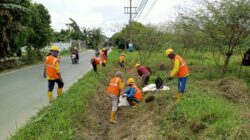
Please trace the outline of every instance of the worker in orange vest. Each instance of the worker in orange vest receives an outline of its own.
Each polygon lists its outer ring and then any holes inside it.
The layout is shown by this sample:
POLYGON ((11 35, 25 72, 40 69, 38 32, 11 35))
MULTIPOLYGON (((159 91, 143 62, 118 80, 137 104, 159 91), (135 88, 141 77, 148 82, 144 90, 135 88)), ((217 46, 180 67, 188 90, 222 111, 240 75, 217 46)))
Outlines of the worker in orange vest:
POLYGON ((98 66, 101 62, 101 58, 96 54, 97 55, 91 58, 91 63, 94 71, 97 72, 97 64, 98 66))
POLYGON ((119 64, 122 69, 125 65, 125 53, 121 53, 121 55, 119 57, 119 64))
POLYGON ((62 89, 64 85, 61 74, 60 73, 60 68, 59 64, 60 62, 58 58, 59 50, 60 49, 56 46, 52 46, 50 49, 50 54, 52 55, 47 56, 45 61, 46 69, 46 73, 48 81, 48 98, 50 103, 53 99, 53 91, 55 83, 59 84, 58 85, 57 91, 57 95, 58 97, 62 95, 62 89))
POLYGON ((135 107, 137 103, 139 103, 142 99, 143 98, 141 90, 139 89, 135 82, 134 78, 129 78, 127 82, 127 83, 129 87, 129 88, 125 90, 123 96, 127 97, 128 103, 129 101, 130 106, 135 107))
POLYGON ((105 48, 103 48, 100 54, 100 55, 102 62, 102 66, 104 66, 105 67, 107 63, 107 57, 106 53, 107 49, 105 48))
POLYGON ((183 58, 176 54, 175 54, 173 49, 170 48, 166 50, 166 56, 170 58, 172 61, 173 59, 174 65, 172 71, 170 73, 167 78, 168 80, 172 80, 175 75, 177 75, 178 79, 178 93, 176 93, 176 98, 179 99, 182 97, 185 91, 186 85, 188 78, 189 74, 189 70, 186 63, 185 62, 183 58))
POLYGON ((111 79, 108 87, 107 88, 106 92, 107 96, 111 99, 112 104, 112 108, 110 120, 110 123, 115 123, 115 124, 117 123, 116 118, 116 114, 118 107, 118 103, 120 92, 124 87, 124 85, 122 79, 122 73, 119 71, 118 70, 115 74, 115 76, 111 79))

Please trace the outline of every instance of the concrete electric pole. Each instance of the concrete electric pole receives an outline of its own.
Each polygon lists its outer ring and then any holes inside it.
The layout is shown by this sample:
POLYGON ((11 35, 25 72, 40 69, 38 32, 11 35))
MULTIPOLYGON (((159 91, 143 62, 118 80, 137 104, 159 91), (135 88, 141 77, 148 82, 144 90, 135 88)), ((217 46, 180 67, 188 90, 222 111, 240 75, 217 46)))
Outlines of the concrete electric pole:
MULTIPOLYGON (((135 14, 136 14, 136 7, 133 7, 132 4, 132 0, 128 0, 130 1, 129 7, 124 7, 124 12, 125 14, 129 14, 129 46, 132 46, 132 15, 135 14)), ((125 47, 125 51, 127 49, 126 45, 125 47)))

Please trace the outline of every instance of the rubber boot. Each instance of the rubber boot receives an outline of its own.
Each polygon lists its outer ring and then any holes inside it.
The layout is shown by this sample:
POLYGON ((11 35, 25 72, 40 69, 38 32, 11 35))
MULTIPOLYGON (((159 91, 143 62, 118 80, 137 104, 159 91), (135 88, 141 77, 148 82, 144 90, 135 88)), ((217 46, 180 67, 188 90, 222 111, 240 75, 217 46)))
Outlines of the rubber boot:
POLYGON ((48 92, 48 96, 49 102, 50 104, 53 100, 53 92, 48 92))
POLYGON ((62 88, 58 88, 57 91, 57 95, 58 97, 62 95, 62 88))
POLYGON ((118 124, 117 123, 116 119, 115 121, 116 114, 115 110, 114 112, 113 110, 111 113, 110 123, 118 124))

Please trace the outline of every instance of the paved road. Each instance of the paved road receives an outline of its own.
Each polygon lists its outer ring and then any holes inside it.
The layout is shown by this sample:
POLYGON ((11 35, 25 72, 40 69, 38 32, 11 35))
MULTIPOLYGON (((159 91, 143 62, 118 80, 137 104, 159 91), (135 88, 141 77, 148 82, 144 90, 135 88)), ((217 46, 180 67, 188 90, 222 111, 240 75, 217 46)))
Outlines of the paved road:
MULTIPOLYGON (((0 74, 0 140, 5 140, 10 134, 12 132, 17 128, 24 124, 31 116, 35 115, 38 110, 42 107, 48 104, 47 93, 47 80, 43 78, 42 74, 44 66, 42 64, 7 73, 0 74)), ((64 83, 65 83, 65 89, 72 85, 77 79, 81 77, 91 69, 90 57, 94 55, 94 51, 87 51, 80 55, 80 59, 79 64, 72 65, 69 57, 65 57, 61 59, 61 71, 64 83)), ((54 95, 56 95, 56 87, 54 90, 54 95)))

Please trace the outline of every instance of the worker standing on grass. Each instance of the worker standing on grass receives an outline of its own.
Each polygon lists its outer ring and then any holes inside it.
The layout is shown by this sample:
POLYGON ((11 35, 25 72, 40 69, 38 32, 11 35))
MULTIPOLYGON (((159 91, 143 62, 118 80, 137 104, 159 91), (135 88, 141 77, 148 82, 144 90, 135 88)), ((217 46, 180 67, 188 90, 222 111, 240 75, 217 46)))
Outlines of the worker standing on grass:
POLYGON ((172 60, 173 60, 174 63, 172 71, 170 73, 167 78, 168 80, 172 80, 175 75, 177 75, 178 79, 178 93, 176 93, 176 97, 178 101, 183 95, 186 87, 186 85, 188 78, 189 74, 189 70, 186 63, 185 62, 183 58, 176 54, 175 54, 173 49, 170 48, 166 50, 166 56, 167 56, 172 60))
POLYGON ((107 88, 106 92, 107 96, 111 99, 112 104, 112 108, 110 120, 110 123, 115 123, 115 124, 117 123, 116 118, 116 114, 118 107, 118 103, 120 92, 124 87, 124 85, 121 78, 122 78, 122 73, 119 71, 118 70, 115 74, 115 76, 111 79, 108 87, 107 88))
POLYGON ((52 55, 47 56, 46 61, 45 59, 46 70, 46 74, 48 81, 48 98, 50 103, 53 99, 53 91, 55 83, 59 84, 58 85, 57 91, 57 95, 58 97, 62 95, 62 89, 64 85, 60 72, 60 62, 58 58, 59 50, 60 49, 56 46, 52 46, 50 49, 50 54, 52 55))
POLYGON ((141 66, 140 64, 136 64, 135 66, 137 70, 138 74, 142 79, 142 87, 147 85, 151 74, 151 69, 150 68, 145 66, 141 66))
POLYGON ((100 54, 100 55, 102 62, 102 66, 104 66, 105 67, 107 63, 107 57, 106 53, 107 49, 105 48, 103 48, 100 54))
POLYGON ((143 98, 141 90, 139 89, 135 82, 134 78, 129 78, 127 82, 127 83, 129 87, 129 88, 125 90, 123 96, 127 97, 128 103, 129 101, 130 106, 135 107, 137 103, 139 103, 142 99, 143 98))
POLYGON ((124 68, 125 66, 125 53, 121 53, 121 55, 119 57, 119 64, 121 68, 124 68))

